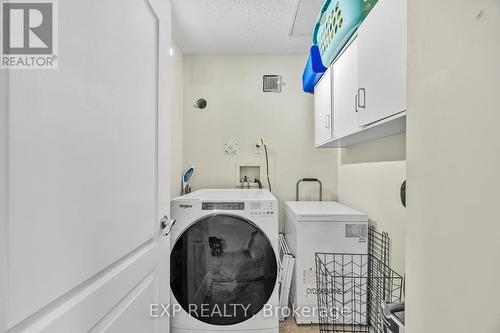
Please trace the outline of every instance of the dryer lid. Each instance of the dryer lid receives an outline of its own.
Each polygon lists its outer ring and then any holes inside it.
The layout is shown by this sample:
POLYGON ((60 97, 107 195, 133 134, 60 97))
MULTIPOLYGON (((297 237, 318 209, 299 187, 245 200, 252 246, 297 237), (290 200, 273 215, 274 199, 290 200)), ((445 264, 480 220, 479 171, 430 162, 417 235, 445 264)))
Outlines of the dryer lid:
POLYGON ((286 213, 290 215, 297 222, 368 222, 368 216, 364 213, 356 210, 334 201, 285 201, 286 209, 286 213))

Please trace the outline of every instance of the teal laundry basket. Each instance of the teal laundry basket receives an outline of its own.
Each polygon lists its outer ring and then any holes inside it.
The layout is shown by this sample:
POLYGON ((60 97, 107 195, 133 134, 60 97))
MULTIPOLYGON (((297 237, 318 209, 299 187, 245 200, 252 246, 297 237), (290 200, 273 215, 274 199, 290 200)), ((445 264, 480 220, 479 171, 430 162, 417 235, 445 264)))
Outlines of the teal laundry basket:
POLYGON ((377 1, 373 0, 326 0, 324 3, 314 28, 313 35, 313 44, 318 45, 322 62, 326 68, 330 65, 351 37, 366 16, 373 7, 377 1))

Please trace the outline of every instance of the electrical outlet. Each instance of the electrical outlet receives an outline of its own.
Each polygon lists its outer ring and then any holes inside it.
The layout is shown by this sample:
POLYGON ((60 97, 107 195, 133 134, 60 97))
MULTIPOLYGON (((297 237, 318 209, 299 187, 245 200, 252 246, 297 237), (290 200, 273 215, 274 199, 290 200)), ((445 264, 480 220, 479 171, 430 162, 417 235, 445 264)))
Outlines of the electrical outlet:
POLYGON ((225 155, 236 155, 238 152, 238 144, 236 140, 230 140, 225 143, 224 152, 225 155))

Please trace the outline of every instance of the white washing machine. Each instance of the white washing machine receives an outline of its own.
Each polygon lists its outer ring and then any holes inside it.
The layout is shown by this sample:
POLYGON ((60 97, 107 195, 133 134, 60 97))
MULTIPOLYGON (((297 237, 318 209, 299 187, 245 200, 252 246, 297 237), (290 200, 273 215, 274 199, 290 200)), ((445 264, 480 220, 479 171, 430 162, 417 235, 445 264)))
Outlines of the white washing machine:
MULTIPOLYGON (((317 298, 316 272, 315 253, 336 253, 367 254, 368 224, 368 215, 336 202, 320 201, 290 201, 285 203, 285 237, 291 252, 295 257, 294 273, 292 279, 290 299, 293 307, 297 309, 305 309, 317 308, 318 303, 317 298)), ((312 312, 306 311, 295 311, 295 319, 298 324, 305 324, 318 323, 319 319, 316 311, 312 312)))
POLYGON ((269 315, 278 305, 277 268, 278 238, 278 201, 268 190, 236 189, 207 189, 194 192, 171 201, 171 213, 176 222, 171 232, 172 241, 170 258, 171 262, 171 276, 172 305, 182 308, 171 320, 171 333, 219 332, 230 333, 254 332, 279 333, 279 319, 277 314, 269 315))

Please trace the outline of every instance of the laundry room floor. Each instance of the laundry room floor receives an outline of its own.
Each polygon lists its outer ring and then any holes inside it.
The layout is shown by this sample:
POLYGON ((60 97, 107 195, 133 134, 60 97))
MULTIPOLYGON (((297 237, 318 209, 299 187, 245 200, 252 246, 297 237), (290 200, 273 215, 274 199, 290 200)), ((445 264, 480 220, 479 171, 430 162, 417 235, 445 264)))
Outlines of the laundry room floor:
POLYGON ((319 329, 318 325, 297 325, 292 317, 288 317, 286 321, 282 322, 280 322, 280 333, 318 333, 319 329))

